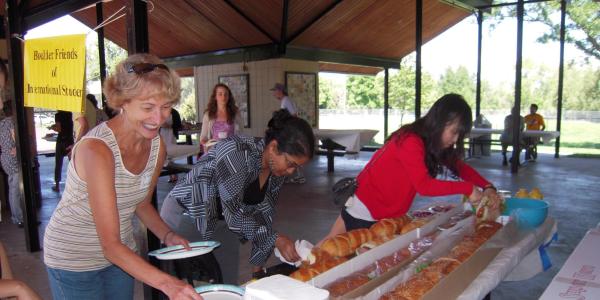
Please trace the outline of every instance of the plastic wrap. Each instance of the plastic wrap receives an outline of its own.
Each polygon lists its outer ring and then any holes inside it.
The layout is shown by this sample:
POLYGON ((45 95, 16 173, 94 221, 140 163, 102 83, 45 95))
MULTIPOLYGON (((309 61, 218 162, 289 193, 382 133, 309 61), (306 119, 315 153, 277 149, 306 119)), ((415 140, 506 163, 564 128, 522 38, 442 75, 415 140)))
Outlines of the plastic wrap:
POLYGON ((516 276, 519 274, 514 274, 518 269, 525 270, 529 270, 531 266, 525 265, 519 265, 523 258, 533 251, 537 251, 538 246, 553 237, 557 230, 556 223, 553 218, 547 218, 544 224, 533 230, 518 230, 515 222, 509 222, 502 231, 491 240, 484 246, 489 247, 497 245, 501 246, 504 245, 504 248, 494 259, 470 284, 457 299, 461 300, 476 299, 481 299, 497 286, 504 279, 511 276, 516 276))
POLYGON ((377 260, 366 267, 348 276, 342 277, 327 285, 323 288, 327 289, 332 297, 338 297, 346 294, 365 284, 371 280, 378 277, 387 272, 391 269, 402 264, 426 251, 433 244, 434 236, 428 236, 411 242, 409 246, 377 260))
MULTIPOLYGON (((428 222, 416 229, 396 237, 365 252, 313 278, 311 281, 316 287, 321 287, 330 286, 341 278, 362 270, 367 269, 370 280, 359 288, 345 295, 345 297, 357 298, 369 292, 396 274, 397 269, 402 268, 413 260, 417 253, 421 253, 426 250, 424 245, 431 244, 431 237, 421 240, 418 238, 428 235, 433 232, 438 232, 437 227, 442 224, 448 221, 451 216, 458 214, 463 211, 463 207, 441 203, 446 206, 451 207, 450 211, 437 213, 433 217, 427 218, 428 222), (412 255, 406 260, 401 260, 398 266, 390 266, 385 259, 390 259, 390 255, 394 255, 399 249, 406 249, 412 255), (410 252, 409 247, 414 252, 410 252), (389 268, 386 273, 385 268, 389 268)), ((430 206, 441 205, 437 203, 428 206, 422 210, 428 211, 430 206)))
POLYGON ((471 234, 474 230, 474 224, 472 216, 465 219, 463 219, 459 226, 454 226, 454 230, 439 232, 437 238, 432 240, 427 251, 405 267, 398 274, 363 297, 362 299, 373 300, 378 299, 388 292, 392 290, 398 285, 408 280, 411 276, 424 269, 428 266, 436 259, 447 254, 465 235, 471 234))

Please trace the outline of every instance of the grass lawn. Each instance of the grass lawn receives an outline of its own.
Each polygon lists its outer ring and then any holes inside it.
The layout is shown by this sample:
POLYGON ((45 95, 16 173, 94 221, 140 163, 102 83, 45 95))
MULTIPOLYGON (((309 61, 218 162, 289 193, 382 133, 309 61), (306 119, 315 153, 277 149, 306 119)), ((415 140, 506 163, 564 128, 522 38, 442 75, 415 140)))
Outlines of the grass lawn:
MULTIPOLYGON (((595 123, 587 121, 575 120, 563 120, 561 123, 561 142, 560 153, 564 155, 572 154, 580 156, 600 155, 600 123, 595 123)), ((554 153, 555 144, 553 141, 551 144, 538 147, 538 151, 546 153, 554 153)), ((556 120, 548 120, 546 130, 556 130, 556 120)))
MULTIPOLYGON (((559 150, 561 156, 570 155, 581 157, 600 158, 600 123, 595 123, 587 121, 575 120, 563 120, 561 124, 561 133, 560 137, 561 141, 561 145, 559 150)), ((555 142, 554 140, 548 144, 543 144, 538 146, 538 152, 543 153, 555 153, 555 142)), ((552 131, 556 131, 556 120, 550 120, 546 122, 546 130, 552 131)), ((495 146, 491 148, 500 151, 500 146, 495 146)))
MULTIPOLYGON (((600 158, 600 123, 596 123, 587 121, 575 120, 564 120, 561 124, 561 146, 559 151, 561 155, 574 155, 580 157, 585 157, 600 158)), ((555 153, 555 141, 553 141, 548 144, 539 145, 537 150, 541 153, 555 153)), ((548 120, 546 126, 547 124, 546 130, 552 131, 556 131, 556 120, 548 120)), ((492 149, 500 151, 501 150, 500 146, 493 146, 492 149)), ((381 145, 372 141, 369 145, 375 146, 379 146, 381 145)))

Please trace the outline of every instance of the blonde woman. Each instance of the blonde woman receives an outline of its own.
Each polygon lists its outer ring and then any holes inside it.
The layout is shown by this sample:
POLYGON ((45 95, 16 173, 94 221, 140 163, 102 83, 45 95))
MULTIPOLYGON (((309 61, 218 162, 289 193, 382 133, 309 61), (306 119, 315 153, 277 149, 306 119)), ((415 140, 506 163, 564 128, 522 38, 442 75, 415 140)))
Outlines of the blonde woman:
POLYGON ((133 299, 134 278, 160 290, 171 299, 202 299, 191 286, 176 278, 159 270, 137 255, 132 223, 134 213, 149 229, 167 245, 182 245, 189 249, 188 241, 175 233, 162 220, 150 202, 165 155, 165 147, 159 135, 160 127, 170 115, 172 106, 180 99, 180 80, 176 73, 163 64, 155 55, 137 54, 131 56, 117 66, 114 74, 105 81, 104 90, 110 107, 121 111, 119 115, 89 131, 73 148, 71 161, 68 167, 66 187, 59 203, 46 229, 44 240, 44 261, 47 266, 50 285, 54 299, 133 299))

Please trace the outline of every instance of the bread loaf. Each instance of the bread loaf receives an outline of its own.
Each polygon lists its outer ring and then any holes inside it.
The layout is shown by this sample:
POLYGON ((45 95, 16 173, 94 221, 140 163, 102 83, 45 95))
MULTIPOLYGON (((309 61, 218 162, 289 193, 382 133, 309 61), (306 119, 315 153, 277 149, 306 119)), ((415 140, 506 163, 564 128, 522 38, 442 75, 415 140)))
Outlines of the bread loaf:
POLYGON ((344 233, 348 238, 350 246, 353 250, 353 251, 362 245, 362 244, 372 240, 373 236, 372 232, 368 229, 364 228, 360 229, 358 229, 349 231, 345 233, 344 233))
POLYGON ((409 232, 417 228, 419 228, 426 224, 429 220, 428 218, 422 218, 420 219, 415 219, 413 220, 402 228, 401 230, 401 234, 404 234, 409 232))
POLYGON ((327 253, 332 256, 346 256, 351 254, 354 250, 350 246, 350 242, 348 239, 347 235, 341 234, 328 239, 322 244, 320 248, 327 253))
POLYGON ((331 258, 318 262, 311 266, 311 267, 315 269, 320 273, 322 273, 348 260, 344 257, 331 257, 331 258))
POLYGON ((412 218, 408 215, 406 214, 402 216, 397 218, 392 219, 396 222, 398 228, 397 229, 396 233, 400 233, 402 228, 406 225, 410 223, 412 220, 412 218))
POLYGON ((371 279, 365 274, 360 273, 358 274, 353 274, 353 275, 341 278, 331 283, 324 287, 324 288, 330 292, 330 297, 339 297, 344 295, 365 284, 371 279))
POLYGON ((370 231, 372 232, 374 236, 376 236, 384 238, 391 238, 398 230, 398 224, 395 220, 391 219, 381 219, 370 227, 370 231))
POLYGON ((347 256, 354 253, 354 251, 358 248, 363 244, 373 239, 373 235, 371 231, 367 229, 356 229, 338 235, 327 240, 322 244, 321 249, 329 254, 333 256, 341 256, 339 257, 347 256))
POLYGON ((291 274, 290 273, 290 277, 304 282, 309 280, 318 275, 319 273, 316 269, 309 267, 305 268, 301 268, 291 274))
POLYGON ((309 265, 305 265, 301 266, 298 270, 289 275, 290 277, 302 281, 307 281, 320 274, 348 260, 343 257, 339 257, 321 256, 321 259, 313 264, 309 265))
POLYGON ((413 276, 405 282, 400 284, 393 290, 384 295, 379 299, 420 299, 436 284, 440 281, 442 277, 449 274, 455 269, 459 267, 461 263, 465 261, 501 227, 503 226, 498 223, 486 221, 478 225, 474 234, 470 236, 465 236, 450 252, 448 256, 439 258, 419 273, 413 276))
POLYGON ((327 260, 332 258, 332 256, 328 253, 324 251, 320 248, 319 247, 315 247, 310 251, 312 252, 308 255, 307 260, 302 262, 302 266, 306 266, 314 264, 321 261, 327 260))

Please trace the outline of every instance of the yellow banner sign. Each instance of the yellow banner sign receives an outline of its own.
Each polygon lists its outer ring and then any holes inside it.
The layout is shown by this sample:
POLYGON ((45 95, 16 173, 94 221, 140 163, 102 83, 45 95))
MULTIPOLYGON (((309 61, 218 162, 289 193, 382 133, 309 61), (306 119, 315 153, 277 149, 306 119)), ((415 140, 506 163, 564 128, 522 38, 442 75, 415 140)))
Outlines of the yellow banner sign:
POLYGON ((24 49, 24 104, 28 107, 36 107, 77 112, 82 112, 84 108, 85 84, 85 73, 86 53, 85 42, 86 34, 70 35, 26 40, 24 49))

